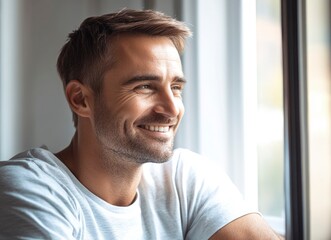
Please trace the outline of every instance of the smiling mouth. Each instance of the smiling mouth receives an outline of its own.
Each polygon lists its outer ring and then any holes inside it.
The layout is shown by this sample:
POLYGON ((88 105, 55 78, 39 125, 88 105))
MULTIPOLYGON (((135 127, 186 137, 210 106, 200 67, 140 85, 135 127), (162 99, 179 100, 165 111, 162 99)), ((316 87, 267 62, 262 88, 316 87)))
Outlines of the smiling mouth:
POLYGON ((158 132, 165 133, 169 132, 169 131, 171 127, 172 126, 165 126, 149 125, 144 125, 140 126, 141 128, 154 132, 158 132))

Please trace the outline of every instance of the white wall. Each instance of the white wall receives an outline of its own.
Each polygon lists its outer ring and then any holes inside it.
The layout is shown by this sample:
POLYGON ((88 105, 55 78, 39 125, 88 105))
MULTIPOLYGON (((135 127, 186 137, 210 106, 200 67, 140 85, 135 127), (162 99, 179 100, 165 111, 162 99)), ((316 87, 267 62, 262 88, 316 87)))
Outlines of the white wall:
POLYGON ((56 59, 60 49, 66 38, 67 33, 77 26, 80 20, 91 13, 89 6, 89 1, 82 1, 80 5, 64 1, 33 1, 5 0, 1 2, 1 131, 1 159, 6 159, 18 151, 43 144, 47 144, 53 150, 57 150, 67 144, 73 131, 70 113, 64 99, 61 84, 56 72, 56 59))
MULTIPOLYGON (((132 0, 82 0, 78 1, 58 0, 1 0, 0 15, 1 29, 1 48, 0 107, 1 114, 0 123, 0 159, 7 159, 17 152, 44 144, 48 146, 52 151, 58 151, 68 144, 74 131, 70 111, 65 100, 61 83, 56 71, 56 61, 60 50, 66 40, 68 33, 77 28, 83 19, 89 16, 115 11, 125 7, 138 9, 144 7, 144 1, 132 0)), ((174 11, 173 1, 164 1, 158 0, 154 4, 157 9, 172 15, 174 11)))

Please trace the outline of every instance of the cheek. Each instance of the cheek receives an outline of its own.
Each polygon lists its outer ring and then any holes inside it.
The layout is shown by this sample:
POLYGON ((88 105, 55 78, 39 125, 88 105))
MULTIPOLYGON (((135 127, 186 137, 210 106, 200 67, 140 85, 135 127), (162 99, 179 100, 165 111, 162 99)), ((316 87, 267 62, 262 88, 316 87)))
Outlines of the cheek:
POLYGON ((112 102, 110 108, 113 109, 113 113, 116 115, 122 115, 126 117, 127 118, 138 118, 140 114, 141 114, 148 109, 149 105, 148 106, 148 101, 139 98, 138 99, 136 95, 126 94, 121 94, 112 102))
POLYGON ((111 93, 114 95, 116 95, 116 97, 110 100, 108 104, 109 108, 114 110, 112 111, 114 112, 118 112, 127 108, 133 105, 135 100, 134 96, 130 94, 120 93, 122 94, 111 93))

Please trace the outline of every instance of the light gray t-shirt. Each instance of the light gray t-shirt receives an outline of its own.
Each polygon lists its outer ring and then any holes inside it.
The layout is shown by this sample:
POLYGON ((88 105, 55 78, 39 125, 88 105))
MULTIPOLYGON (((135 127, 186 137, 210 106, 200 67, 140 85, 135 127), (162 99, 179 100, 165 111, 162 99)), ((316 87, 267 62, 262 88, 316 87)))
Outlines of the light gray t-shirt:
POLYGON ((41 148, 36 148, 20 154, 11 160, 0 162, 0 239, 89 239, 93 240, 114 239, 173 239, 195 239, 199 240, 208 239, 219 229, 233 220, 250 212, 244 203, 241 196, 226 174, 206 159, 188 150, 180 149, 175 150, 172 159, 162 164, 148 163, 143 165, 143 174, 134 203, 127 207, 120 207, 111 205, 92 193, 79 182, 66 166, 49 151, 41 148))

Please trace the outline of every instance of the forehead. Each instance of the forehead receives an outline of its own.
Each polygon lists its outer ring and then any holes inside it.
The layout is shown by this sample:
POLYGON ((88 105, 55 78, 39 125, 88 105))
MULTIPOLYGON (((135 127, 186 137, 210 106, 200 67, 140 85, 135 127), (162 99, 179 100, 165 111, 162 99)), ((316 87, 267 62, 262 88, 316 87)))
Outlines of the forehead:
POLYGON ((171 40, 167 37, 154 36, 150 36, 139 34, 122 34, 115 37, 112 41, 111 47, 112 63, 112 67, 115 68, 120 65, 120 66, 124 65, 133 67, 146 67, 150 64, 155 67, 160 63, 164 63, 181 68, 181 62, 179 54, 175 46, 171 40))

